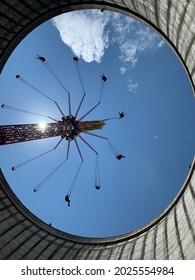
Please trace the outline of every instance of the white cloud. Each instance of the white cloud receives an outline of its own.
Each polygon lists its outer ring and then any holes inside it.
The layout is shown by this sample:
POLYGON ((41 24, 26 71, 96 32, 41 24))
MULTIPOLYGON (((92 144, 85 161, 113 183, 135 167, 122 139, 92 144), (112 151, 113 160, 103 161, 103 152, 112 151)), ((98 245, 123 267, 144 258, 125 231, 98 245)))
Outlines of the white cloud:
MULTIPOLYGON (((120 64, 119 69, 122 75, 137 64, 141 54, 145 54, 147 51, 153 53, 164 45, 164 40, 149 28, 130 17, 116 13, 105 11, 102 13, 98 10, 86 10, 84 11, 76 11, 63 14, 54 18, 52 22, 59 32, 63 42, 72 49, 73 53, 87 62, 101 62, 107 48, 114 43, 118 50, 118 56, 120 64)), ((129 78, 127 88, 131 94, 138 94, 138 83, 134 82, 129 78)))
POLYGON ((146 51, 158 49, 163 46, 164 42, 158 35, 146 26, 131 18, 123 15, 106 11, 102 13, 98 10, 89 10, 85 11, 77 11, 68 13, 55 17, 52 21, 60 33, 60 35, 64 43, 72 49, 73 53, 87 62, 93 62, 91 61, 101 62, 105 52, 109 45, 114 43, 118 46, 120 63, 122 64, 120 68, 121 74, 124 74, 127 69, 135 66, 138 61, 140 54, 146 51))
POLYGON ((125 24, 124 29, 123 28, 122 22, 121 21, 120 28, 120 32, 115 36, 115 40, 116 42, 119 46, 120 53, 119 58, 124 65, 128 65, 129 67, 133 67, 136 65, 141 54, 146 52, 147 51, 154 50, 163 46, 164 42, 159 36, 150 29, 147 27, 135 21, 132 21, 128 30, 125 24))
POLYGON ((109 11, 110 17, 110 22, 113 27, 111 39, 112 40, 117 43, 120 44, 120 43, 125 41, 127 37, 126 36, 132 32, 133 32, 134 27, 134 23, 136 22, 133 18, 116 13, 110 13, 109 11))
POLYGON ((108 34, 104 31, 108 20, 106 17, 101 16, 101 14, 97 16, 97 13, 91 12, 92 13, 87 12, 79 11, 76 12, 72 12, 68 13, 55 17, 52 21, 55 26, 59 32, 61 37, 62 41, 72 49, 73 53, 87 62, 91 62, 93 61, 100 62, 103 56, 105 51, 109 44, 108 34))
POLYGON ((121 61, 125 63, 128 62, 130 63, 133 68, 137 62, 138 58, 137 55, 137 42, 133 42, 129 40, 120 45, 120 55, 119 57, 121 61))
POLYGON ((137 94, 138 90, 138 83, 132 83, 132 81, 130 78, 128 82, 129 82, 129 83, 127 87, 129 92, 133 94, 137 94))
POLYGON ((120 67, 120 71, 122 75, 127 71, 127 68, 123 67, 120 67))
POLYGON ((165 43, 165 42, 166 41, 162 40, 158 43, 157 48, 161 48, 165 43))

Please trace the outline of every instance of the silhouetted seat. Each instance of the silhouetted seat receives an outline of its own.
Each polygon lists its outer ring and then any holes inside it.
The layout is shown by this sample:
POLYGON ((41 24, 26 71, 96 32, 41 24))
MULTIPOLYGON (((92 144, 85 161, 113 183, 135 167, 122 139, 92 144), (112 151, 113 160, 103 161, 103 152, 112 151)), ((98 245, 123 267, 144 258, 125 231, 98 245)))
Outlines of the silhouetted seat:
POLYGON ((74 61, 78 61, 78 57, 76 56, 74 56, 73 59, 74 61))
POLYGON ((41 62, 45 62, 47 60, 43 57, 38 55, 35 57, 41 61, 41 62))
POLYGON ((119 112, 119 118, 124 118, 124 117, 126 113, 125 114, 123 110, 122 112, 119 112))
POLYGON ((107 77, 103 74, 102 76, 101 74, 102 81, 106 82, 107 81, 107 77))
POLYGON ((125 158, 125 156, 121 154, 117 154, 119 155, 116 155, 116 158, 119 160, 123 158, 125 158))
POLYGON ((69 207, 70 207, 70 198, 68 194, 65 196, 65 201, 67 202, 69 207))

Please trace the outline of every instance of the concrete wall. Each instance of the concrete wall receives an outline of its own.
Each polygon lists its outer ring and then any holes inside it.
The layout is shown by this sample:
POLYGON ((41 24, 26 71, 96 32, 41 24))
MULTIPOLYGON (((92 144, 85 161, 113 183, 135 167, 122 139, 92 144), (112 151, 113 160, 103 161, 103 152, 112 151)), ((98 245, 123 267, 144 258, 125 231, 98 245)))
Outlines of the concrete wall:
MULTIPOLYGON (((195 259, 195 163, 193 162, 187 179, 177 197, 162 214, 149 224, 128 234, 111 238, 93 239, 73 236, 52 228, 41 221, 29 212, 14 195, 1 172, 0 173, 0 259, 195 259)), ((24 1, 16 0, 1 0, 0 5, 0 72, 14 49, 25 36, 38 25, 50 18, 62 12, 86 8, 105 8, 115 11, 135 15, 157 30, 169 43, 175 51, 187 71, 193 88, 195 84, 195 1, 191 0, 123 0, 94 1, 88 0, 84 1, 74 0, 65 1, 59 0, 43 0, 39 1, 29 0, 24 1)))

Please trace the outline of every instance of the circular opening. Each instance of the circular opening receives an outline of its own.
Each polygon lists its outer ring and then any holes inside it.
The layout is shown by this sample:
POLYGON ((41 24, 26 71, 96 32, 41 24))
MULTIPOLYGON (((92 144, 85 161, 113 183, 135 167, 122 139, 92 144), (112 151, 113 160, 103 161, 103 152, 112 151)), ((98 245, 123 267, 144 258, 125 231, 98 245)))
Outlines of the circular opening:
MULTIPOLYGON (((184 69, 173 52, 163 39, 143 24, 133 18, 104 10, 87 10, 67 13, 46 22, 30 33, 19 45, 11 56, 2 74, 1 86, 2 90, 1 125, 21 124, 25 126, 4 128, 0 131, 7 131, 8 138, 28 140, 31 135, 37 139, 45 136, 57 136, 39 140, 1 146, 1 167, 12 189, 27 208, 42 220, 56 228, 76 235, 92 237, 107 237, 126 233, 147 223, 161 213, 175 197, 187 176, 194 154, 194 133, 193 129, 194 111, 194 101, 191 87, 184 69), (66 116, 76 117, 77 124, 66 116), (97 137, 88 133, 94 133, 107 139, 97 137), (31 127, 24 124, 34 124, 31 127)), ((5 143, 5 138, 1 138, 2 144, 5 143)))

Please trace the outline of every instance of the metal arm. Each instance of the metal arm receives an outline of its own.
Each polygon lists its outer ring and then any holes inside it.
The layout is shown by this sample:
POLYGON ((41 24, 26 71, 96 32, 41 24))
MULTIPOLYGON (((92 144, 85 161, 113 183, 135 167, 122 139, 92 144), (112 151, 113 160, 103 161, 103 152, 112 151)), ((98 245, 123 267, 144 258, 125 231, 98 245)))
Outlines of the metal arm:
POLYGON ((89 114, 98 106, 100 105, 100 102, 99 102, 91 109, 78 120, 81 121, 83 119, 89 114))
POLYGON ((98 155, 97 151, 82 137, 79 135, 78 136, 90 149, 97 155, 98 155))
POLYGON ((84 99, 86 95, 86 93, 84 93, 79 105, 77 110, 75 114, 75 118, 77 118, 79 112, 84 99))
POLYGON ((70 147, 70 141, 72 140, 68 140, 67 154, 66 159, 67 160, 68 160, 70 147))
POLYGON ((82 161, 84 161, 79 147, 78 143, 76 139, 76 138, 75 136, 74 140, 78 151, 82 161))
POLYGON ((108 140, 108 138, 95 134, 87 131, 83 132, 83 133, 96 137, 106 140, 108 140))

